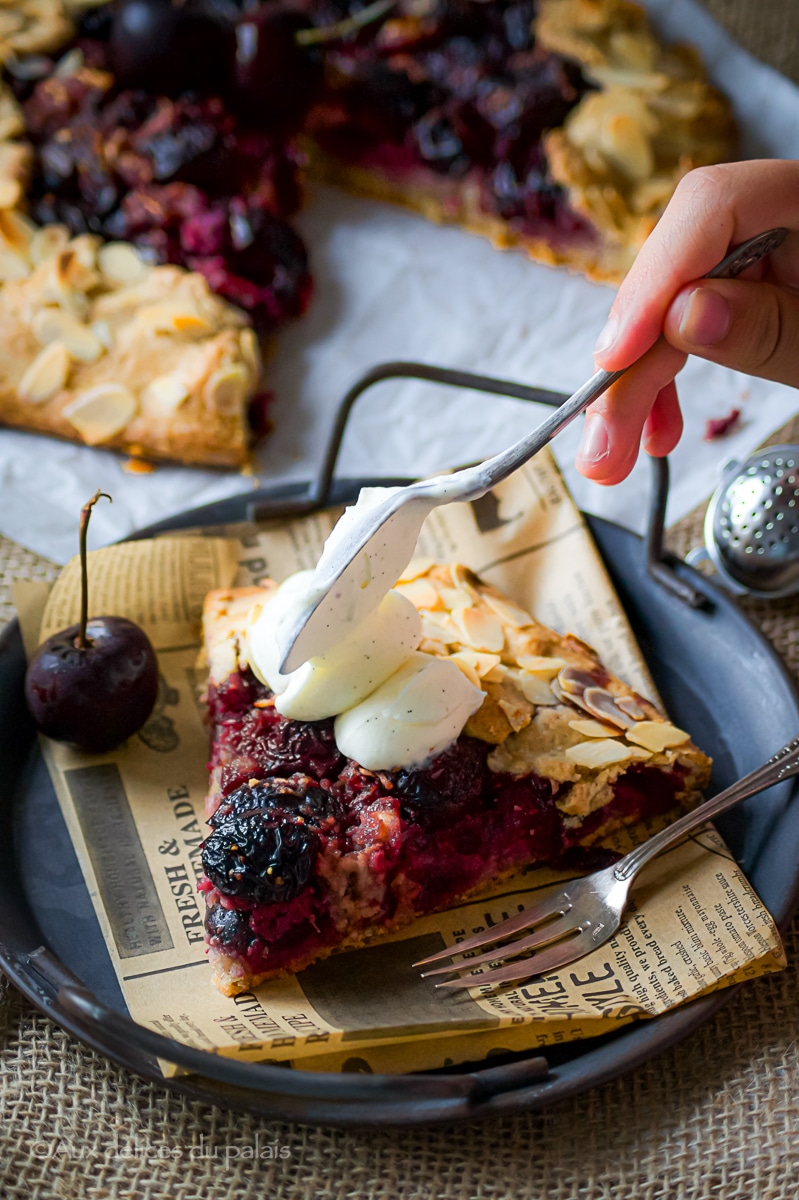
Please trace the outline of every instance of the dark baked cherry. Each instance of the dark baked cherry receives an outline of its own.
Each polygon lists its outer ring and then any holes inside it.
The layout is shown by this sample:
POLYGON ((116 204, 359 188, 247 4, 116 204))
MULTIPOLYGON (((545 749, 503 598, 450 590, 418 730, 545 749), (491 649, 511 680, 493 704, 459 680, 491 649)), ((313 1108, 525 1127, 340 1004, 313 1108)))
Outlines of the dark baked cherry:
POLYGON ((448 105, 430 110, 414 127, 414 135, 420 155, 427 164, 435 170, 457 177, 466 173, 473 164, 488 161, 493 153, 494 133, 488 122, 472 105, 453 102, 448 105))
POLYGON ((122 0, 115 12, 108 43, 108 63, 119 84, 124 87, 142 87, 174 96, 187 88, 201 87, 205 90, 216 90, 222 83, 226 44, 231 35, 224 25, 190 4, 180 7, 167 0, 122 0))
POLYGON ((289 814, 295 814, 314 826, 323 825, 334 819, 340 818, 343 810, 335 797, 308 776, 297 773, 286 779, 272 777, 253 784, 243 784, 225 798, 208 821, 214 830, 234 816, 250 815, 254 812, 289 814))
POLYGON ((244 954, 253 938, 249 925, 249 914, 245 911, 227 908, 217 903, 208 910, 205 923, 209 940, 211 944, 228 953, 244 954))
POLYGON ((299 894, 308 882, 315 861, 318 845, 316 834, 305 825, 285 819, 275 821, 266 814, 252 813, 244 816, 233 817, 219 826, 202 844, 202 861, 206 875, 219 892, 231 896, 248 898, 259 904, 279 903, 291 900, 299 894))
POLYGON ((152 712, 157 698, 159 681, 157 659, 151 643, 142 629, 125 618, 110 616, 87 619, 86 534, 91 509, 100 496, 100 491, 83 508, 81 518, 82 608, 80 622, 50 637, 38 648, 29 665, 25 682, 26 701, 37 728, 48 737, 71 743, 88 752, 100 753, 111 749, 140 729, 152 712))
POLYGON ((400 798, 403 818, 435 826, 446 826, 479 806, 484 796, 488 774, 486 762, 488 751, 487 745, 475 739, 462 736, 434 760, 429 767, 419 770, 401 770, 390 775, 396 793, 400 798))
POLYGON ((278 3, 270 3, 244 15, 235 26, 235 51, 230 88, 231 100, 238 109, 271 125, 291 126, 300 121, 310 106, 322 79, 322 57, 315 49, 302 47, 297 40, 297 34, 311 26, 302 15, 284 10, 278 3))
POLYGON ((342 764, 342 758, 335 742, 333 721, 299 722, 283 717, 273 709, 262 709, 244 713, 238 748, 241 755, 251 757, 259 773, 275 775, 285 778, 296 772, 318 779, 334 777, 342 764))

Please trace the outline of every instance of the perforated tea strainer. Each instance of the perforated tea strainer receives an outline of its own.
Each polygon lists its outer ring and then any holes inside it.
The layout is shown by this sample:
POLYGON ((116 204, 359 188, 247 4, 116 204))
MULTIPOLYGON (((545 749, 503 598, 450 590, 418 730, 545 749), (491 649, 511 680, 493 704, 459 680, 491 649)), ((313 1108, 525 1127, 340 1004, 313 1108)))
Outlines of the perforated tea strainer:
POLYGON ((777 599, 799 591, 799 445, 778 445, 765 448, 742 463, 730 460, 722 469, 722 478, 708 506, 704 526, 705 545, 690 552, 687 561, 693 565, 704 559, 710 559, 727 588, 737 594, 753 594, 765 599, 777 599))

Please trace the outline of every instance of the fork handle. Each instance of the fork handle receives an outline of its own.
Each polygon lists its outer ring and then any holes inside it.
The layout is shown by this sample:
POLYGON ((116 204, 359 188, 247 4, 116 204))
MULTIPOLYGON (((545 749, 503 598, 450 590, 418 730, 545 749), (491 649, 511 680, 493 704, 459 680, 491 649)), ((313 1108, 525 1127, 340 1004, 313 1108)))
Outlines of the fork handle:
POLYGON ((764 790, 783 780, 799 774, 799 736, 786 745, 764 764, 725 790, 682 817, 623 857, 616 865, 613 873, 616 880, 629 881, 653 858, 692 830, 733 807, 743 800, 764 790))

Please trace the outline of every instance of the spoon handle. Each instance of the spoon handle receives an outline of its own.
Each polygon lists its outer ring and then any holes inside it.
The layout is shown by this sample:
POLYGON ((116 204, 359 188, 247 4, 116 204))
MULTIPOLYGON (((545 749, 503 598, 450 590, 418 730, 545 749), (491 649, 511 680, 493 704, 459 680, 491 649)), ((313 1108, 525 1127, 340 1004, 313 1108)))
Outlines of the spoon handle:
MULTIPOLYGON (((613 372, 599 370, 532 432, 504 451, 487 460, 478 467, 469 469, 463 475, 473 475, 479 482, 472 493, 462 499, 475 499, 495 486, 534 456, 629 369, 629 366, 613 372)), ((706 274, 705 278, 733 278, 780 246, 789 232, 784 228, 777 228, 751 238, 737 247, 706 274)))

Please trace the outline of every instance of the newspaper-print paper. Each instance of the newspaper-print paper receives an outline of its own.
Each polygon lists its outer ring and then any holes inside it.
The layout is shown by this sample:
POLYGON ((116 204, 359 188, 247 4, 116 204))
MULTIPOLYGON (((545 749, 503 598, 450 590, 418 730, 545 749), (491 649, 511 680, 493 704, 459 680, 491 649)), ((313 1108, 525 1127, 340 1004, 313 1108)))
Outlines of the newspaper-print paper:
MULTIPOLYGON (((491 1054, 594 1036, 638 1018, 650 1018, 719 987, 783 967, 785 958, 775 925, 716 832, 708 827, 662 855, 641 875, 626 922, 615 938, 572 967, 500 993, 479 985, 467 993, 442 994, 410 964, 526 907, 546 885, 568 876, 532 867, 481 897, 424 918, 389 939, 315 963, 297 976, 268 981, 253 992, 226 999, 214 987, 203 949, 203 903, 195 889, 201 869, 208 732, 198 698, 203 683, 197 667, 200 605, 208 588, 276 579, 313 564, 338 513, 327 513, 282 525, 166 538, 104 549, 90 556, 91 612, 118 612, 144 625, 158 651, 162 683, 155 712, 140 733, 109 755, 87 756, 58 743, 45 743, 47 762, 129 1010, 135 1020, 194 1047, 243 1059, 287 1062, 322 1070, 410 1070, 478 1059, 491 1054)), ((433 513, 421 535, 419 552, 443 560, 461 560, 555 628, 575 633, 598 649, 609 668, 651 697, 654 687, 592 540, 549 455, 543 453, 489 496, 472 504, 447 506, 433 513)), ((42 638, 77 619, 77 570, 70 564, 49 595, 40 628, 42 638)), ((622 852, 660 827, 645 824, 621 833, 615 843, 622 852)))

